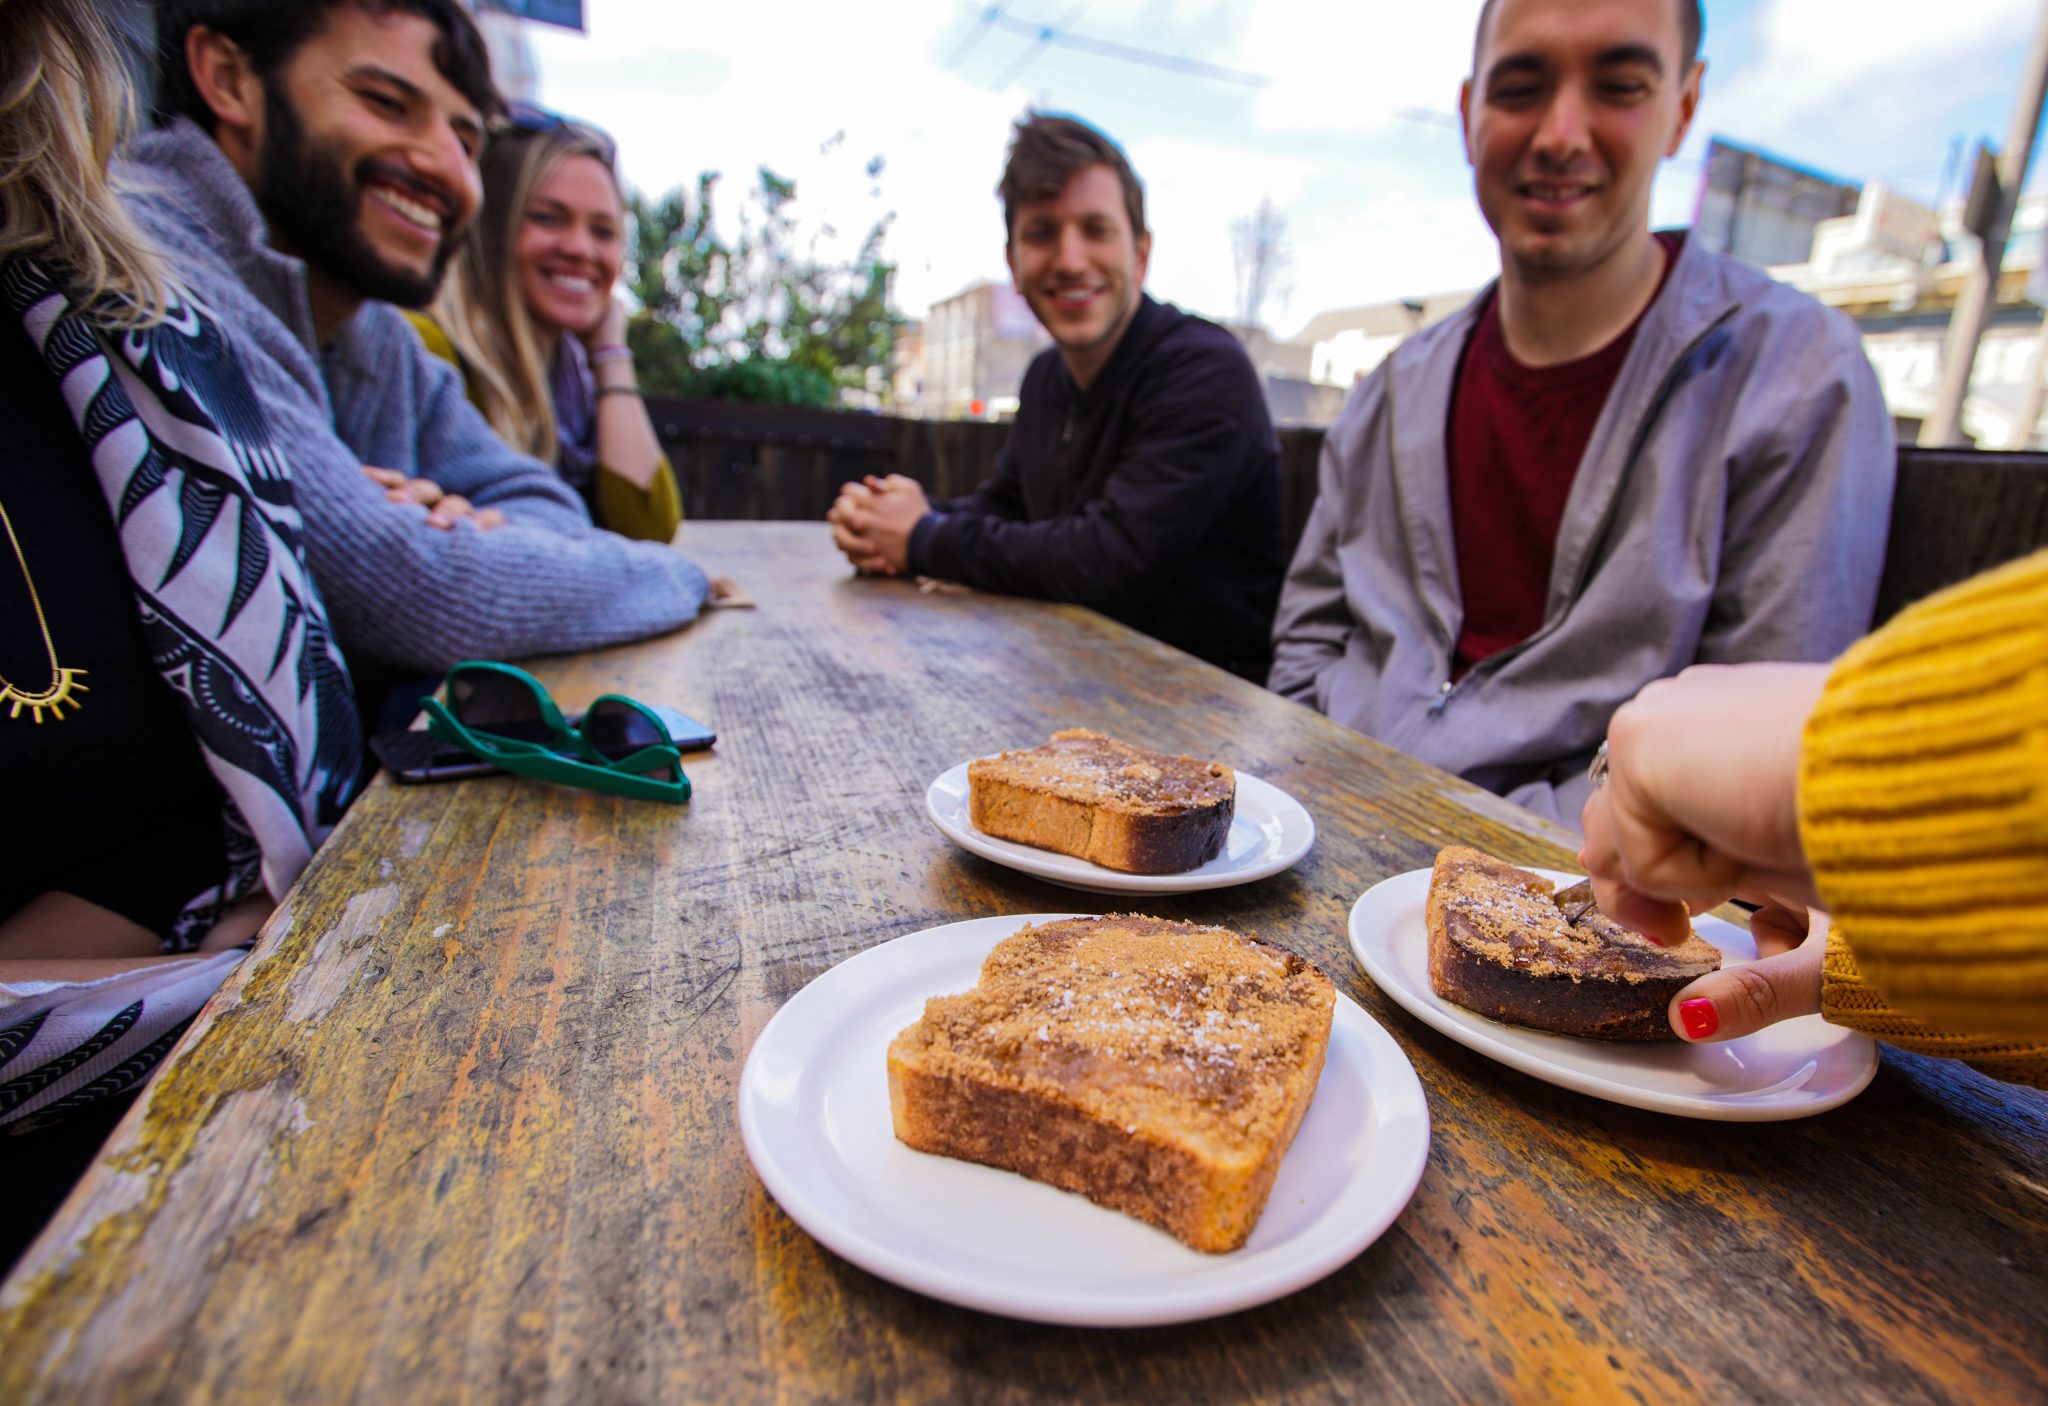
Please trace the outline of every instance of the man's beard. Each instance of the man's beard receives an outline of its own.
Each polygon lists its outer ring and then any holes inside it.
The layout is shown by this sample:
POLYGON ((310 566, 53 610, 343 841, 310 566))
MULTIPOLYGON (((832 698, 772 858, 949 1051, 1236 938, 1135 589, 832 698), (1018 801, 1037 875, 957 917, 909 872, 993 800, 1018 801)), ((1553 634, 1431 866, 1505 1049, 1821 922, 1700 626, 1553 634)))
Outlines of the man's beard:
MULTIPOLYGON (((330 147, 313 142, 287 96, 266 84, 266 109, 269 121, 258 162, 256 199, 280 242, 313 267, 347 285, 362 297, 420 309, 432 302, 446 266, 457 248, 459 230, 445 232, 428 271, 422 272, 391 263, 382 257, 360 229, 360 214, 369 162, 359 163, 353 175, 343 170, 342 159, 330 147)), ((402 177, 394 177, 394 183, 409 184, 402 177)))

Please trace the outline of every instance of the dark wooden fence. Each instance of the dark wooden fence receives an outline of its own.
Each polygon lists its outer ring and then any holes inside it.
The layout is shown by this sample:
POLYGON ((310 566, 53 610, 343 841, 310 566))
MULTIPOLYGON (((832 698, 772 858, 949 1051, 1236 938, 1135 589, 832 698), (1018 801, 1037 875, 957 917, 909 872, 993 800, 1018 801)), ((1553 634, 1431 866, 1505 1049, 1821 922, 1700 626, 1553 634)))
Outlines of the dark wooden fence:
MULTIPOLYGON (((654 425, 680 481, 686 517, 708 519, 801 520, 823 517, 843 483, 870 474, 902 473, 919 481, 934 498, 968 493, 989 474, 1009 427, 976 421, 931 421, 800 408, 649 398, 654 425)), ((1281 430, 1284 520, 1290 545, 1303 530, 1314 496, 1322 430, 1281 430)))
POLYGON ((1917 599, 1987 569, 2048 545, 2048 453, 1902 448, 1886 563, 1874 619, 1880 623, 1917 599))
MULTIPOLYGON (((933 497, 967 493, 988 474, 1008 427, 978 422, 928 421, 800 408, 651 399, 653 420, 680 480, 687 517, 698 519, 806 520, 822 517, 845 481, 894 472, 916 478, 933 497)), ((2048 454, 1902 448, 1888 554, 1876 615, 1881 622, 1909 602, 1981 570, 2048 545, 2048 454)), ((1314 499, 1322 430, 1281 430, 1283 514, 1290 544, 1299 537, 1314 499)))

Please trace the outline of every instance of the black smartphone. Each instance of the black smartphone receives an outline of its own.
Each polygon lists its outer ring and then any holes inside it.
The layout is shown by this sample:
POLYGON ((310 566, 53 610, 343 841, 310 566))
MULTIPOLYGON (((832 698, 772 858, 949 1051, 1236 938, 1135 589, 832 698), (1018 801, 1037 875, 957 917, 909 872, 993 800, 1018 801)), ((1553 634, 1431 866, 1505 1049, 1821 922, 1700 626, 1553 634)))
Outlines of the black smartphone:
MULTIPOLYGON (((378 734, 370 739, 370 748, 380 764, 400 783, 417 784, 454 780, 491 774, 498 769, 451 744, 444 744, 424 730, 401 730, 378 734)), ((710 727, 671 708, 649 704, 649 709, 661 717, 681 752, 706 750, 715 744, 716 734, 710 727)), ((536 724, 531 740, 543 740, 542 731, 536 724)), ((580 714, 567 718, 572 724, 580 721, 580 714)), ((515 729, 507 729, 510 735, 519 735, 515 729)))
POLYGON ((497 768, 472 756, 462 749, 444 744, 424 730, 401 730, 378 734, 370 739, 370 748, 380 765, 400 783, 422 783, 452 780, 491 774, 497 768))

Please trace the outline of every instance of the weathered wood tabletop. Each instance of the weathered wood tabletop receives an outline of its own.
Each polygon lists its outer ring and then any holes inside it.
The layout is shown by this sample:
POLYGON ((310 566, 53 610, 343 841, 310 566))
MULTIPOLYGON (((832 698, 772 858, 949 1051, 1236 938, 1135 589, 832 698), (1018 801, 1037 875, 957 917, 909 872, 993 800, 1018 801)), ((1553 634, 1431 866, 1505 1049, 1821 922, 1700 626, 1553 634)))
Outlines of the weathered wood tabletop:
POLYGON ((1437 1035, 1378 994, 1347 952, 1345 915, 1362 890, 1462 839, 1529 861, 1560 859, 1546 831, 1499 802, 1088 612, 851 578, 816 524, 691 523, 684 548, 751 590, 759 609, 716 612, 672 639, 550 663, 540 671, 568 706, 618 689, 702 716, 722 734, 686 808, 619 800, 513 778, 368 792, 0 1297, 0 1400, 239 1402, 1057 1400, 2048 1400, 2048 1099, 1887 1049, 1875 1085, 1842 1110, 1790 1124, 1709 1123, 1637 1111, 1537 1083, 1437 1035), (1302 799, 1320 827, 1309 858, 1275 879, 1144 907, 1255 932, 1311 958, 1388 1027, 1419 1070, 1434 1120, 1430 1161, 1416 1197, 1388 1234, 1325 1281, 1266 1306, 1207 1323, 1135 1331, 1056 1328, 995 1319, 899 1289, 827 1253, 780 1212, 739 1144, 734 1095, 749 1045, 782 1001, 840 960, 898 935, 969 917, 1100 905, 955 850, 928 826, 923 791, 949 765, 1074 724, 1234 762, 1302 799))

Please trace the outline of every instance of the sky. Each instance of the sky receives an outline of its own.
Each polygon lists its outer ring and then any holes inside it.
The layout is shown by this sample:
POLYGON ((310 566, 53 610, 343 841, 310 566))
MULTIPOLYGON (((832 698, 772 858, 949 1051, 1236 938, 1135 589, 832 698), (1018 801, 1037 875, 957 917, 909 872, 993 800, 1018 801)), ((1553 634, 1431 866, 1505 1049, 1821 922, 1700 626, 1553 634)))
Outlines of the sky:
MULTIPOLYGON (((1154 295, 1214 318, 1237 312, 1231 228, 1269 198, 1285 218, 1288 267, 1264 320, 1283 337, 1323 310, 1475 287, 1494 274, 1498 252, 1474 202, 1456 115, 1457 88, 1468 69, 1478 0, 899 0, 881 6, 819 0, 701 6, 666 0, 585 0, 587 33, 532 26, 542 102, 613 132, 625 180, 650 194, 693 183, 701 170, 723 172, 717 217, 730 228, 762 164, 797 181, 797 210, 824 253, 849 252, 876 219, 892 215, 884 253, 898 264, 896 303, 910 317, 981 278, 1005 278, 1002 219, 995 193, 1011 123, 1029 107, 1079 115, 1121 143, 1145 186, 1154 243, 1148 285, 1154 295)), ((1686 144, 1658 175, 1651 218, 1660 228, 1691 223, 1707 138, 1716 135, 1852 182, 1881 180, 1925 202, 1958 195, 1953 156, 1961 144, 2005 144, 2030 42, 2047 0, 1708 0, 1702 107, 1686 144)))

